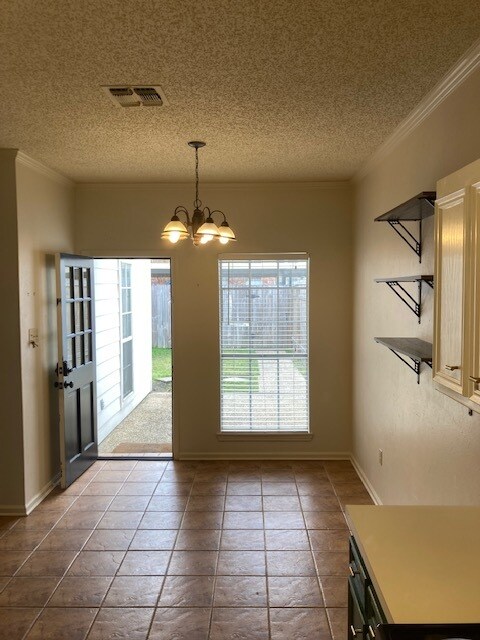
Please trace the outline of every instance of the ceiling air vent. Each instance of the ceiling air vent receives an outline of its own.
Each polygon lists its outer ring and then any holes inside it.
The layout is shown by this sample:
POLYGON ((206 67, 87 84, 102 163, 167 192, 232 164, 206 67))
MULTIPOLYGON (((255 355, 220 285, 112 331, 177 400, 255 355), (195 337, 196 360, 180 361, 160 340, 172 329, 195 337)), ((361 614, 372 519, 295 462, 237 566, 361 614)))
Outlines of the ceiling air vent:
POLYGON ((132 86, 119 85, 117 86, 103 86, 102 88, 112 101, 123 107, 156 106, 164 106, 168 104, 165 95, 160 87, 155 85, 142 85, 132 86))
POLYGON ((135 87, 134 90, 135 94, 139 97, 142 102, 143 106, 162 106, 163 101, 160 95, 154 87, 135 87))

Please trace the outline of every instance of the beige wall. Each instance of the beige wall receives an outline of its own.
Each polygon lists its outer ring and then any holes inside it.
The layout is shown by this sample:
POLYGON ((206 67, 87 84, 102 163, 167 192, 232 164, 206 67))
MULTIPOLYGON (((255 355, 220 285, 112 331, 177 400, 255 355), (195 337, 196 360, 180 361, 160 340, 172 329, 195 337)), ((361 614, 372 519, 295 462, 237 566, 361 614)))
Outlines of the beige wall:
POLYGON ((75 220, 75 237, 76 251, 94 256, 131 256, 172 257, 174 353, 174 418, 176 454, 180 457, 313 457, 341 454, 350 451, 351 395, 351 200, 347 185, 258 185, 203 185, 200 194, 207 205, 225 210, 240 240, 230 250, 242 253, 309 252, 311 260, 310 318, 311 429, 314 437, 309 441, 219 441, 216 436, 219 426, 219 338, 217 266, 219 245, 196 248, 188 241, 173 248, 159 238, 162 230, 177 204, 192 205, 193 185, 79 185, 77 189, 77 210, 75 220))
POLYGON ((20 306, 20 339, 22 378, 25 489, 25 502, 28 508, 33 507, 40 495, 51 487, 51 481, 59 472, 58 426, 57 413, 57 393, 54 388, 54 371, 57 359, 55 268, 54 256, 55 252, 73 252, 72 216, 74 192, 73 187, 21 158, 17 162, 17 197, 20 306), (38 328, 39 346, 34 348, 28 344, 28 332, 30 328, 38 328))
POLYGON ((374 223, 373 218, 422 191, 435 189, 437 180, 480 157, 480 131, 478 106, 480 102, 480 71, 466 81, 452 94, 416 129, 356 184, 355 195, 354 305, 354 356, 353 449, 355 457, 382 502, 388 504, 480 504, 480 415, 468 416, 467 409, 434 389, 430 369, 423 365, 420 385, 416 385, 416 377, 386 349, 373 341, 374 336, 410 336, 432 341, 433 293, 427 290, 421 325, 385 285, 372 282, 377 277, 433 273, 433 218, 425 223, 425 254, 421 266, 414 255, 385 223, 374 223), (378 448, 384 451, 383 467, 378 464, 378 448))
POLYGON ((28 162, 15 160, 16 152, 0 149, 1 265, 1 293, 7 311, 0 318, 3 339, 1 373, 0 511, 20 509, 41 494, 58 472, 58 441, 52 373, 56 360, 56 332, 53 252, 74 251, 95 256, 172 257, 174 342, 175 444, 178 457, 316 457, 345 454, 351 450, 374 491, 384 503, 478 504, 480 481, 480 417, 433 389, 430 370, 423 366, 420 386, 412 372, 372 339, 376 335, 418 336, 431 341, 433 294, 426 288, 421 326, 385 285, 374 284, 374 277, 433 272, 433 219, 425 224, 425 252, 422 266, 388 226, 373 222, 373 218, 422 190, 434 189, 438 179, 480 157, 478 106, 480 102, 480 73, 474 74, 453 93, 424 122, 355 184, 355 217, 352 225, 350 189, 345 185, 203 185, 202 196, 208 204, 225 210, 241 241, 227 250, 241 253, 307 251, 311 259, 310 332, 311 423, 313 440, 259 442, 218 440, 219 390, 217 247, 193 248, 188 242, 169 249, 159 236, 175 205, 192 203, 193 185, 79 185, 74 189, 28 162), (34 350, 27 344, 28 328, 38 328, 41 346, 34 350), (378 464, 378 448, 384 449, 384 466, 378 464), (75 198, 77 215, 71 220, 75 198))
POLYGON ((21 510, 24 503, 23 450, 21 384, 21 370, 19 314, 17 206, 15 158, 17 154, 16 150, 1 149, 0 154, 0 220, 1 224, 0 241, 0 292, 2 303, 2 313, 0 313, 0 333, 2 340, 0 367, 0 405, 1 409, 0 432, 0 512, 16 511, 21 510))

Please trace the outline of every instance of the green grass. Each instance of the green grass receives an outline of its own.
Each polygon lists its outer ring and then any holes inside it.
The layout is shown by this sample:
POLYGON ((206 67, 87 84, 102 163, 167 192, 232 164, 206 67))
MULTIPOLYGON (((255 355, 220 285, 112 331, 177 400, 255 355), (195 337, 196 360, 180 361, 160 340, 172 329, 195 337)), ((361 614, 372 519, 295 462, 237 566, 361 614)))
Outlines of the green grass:
MULTIPOLYGON (((254 359, 250 360, 241 358, 223 360, 222 378, 244 377, 245 380, 223 382, 222 387, 224 391, 231 392, 257 392, 259 388, 259 369, 258 360, 254 359)), ((172 364, 171 349, 154 347, 152 350, 152 380, 158 380, 163 378, 172 376, 172 364)), ((302 375, 306 378, 306 361, 302 359, 298 359, 292 358, 293 364, 302 375)))
POLYGON ((294 366, 305 379, 306 379, 307 375, 307 363, 305 359, 299 359, 293 358, 292 361, 294 366))
POLYGON ((172 352, 170 348, 164 348, 152 347, 152 380, 158 380, 165 377, 172 377, 172 359, 171 354, 172 352))
POLYGON ((222 367, 222 379, 233 377, 244 377, 246 380, 230 381, 223 381, 222 386, 223 391, 232 392, 244 392, 246 393, 258 391, 259 386, 258 382, 259 376, 259 371, 258 360, 236 359, 224 359, 222 367))

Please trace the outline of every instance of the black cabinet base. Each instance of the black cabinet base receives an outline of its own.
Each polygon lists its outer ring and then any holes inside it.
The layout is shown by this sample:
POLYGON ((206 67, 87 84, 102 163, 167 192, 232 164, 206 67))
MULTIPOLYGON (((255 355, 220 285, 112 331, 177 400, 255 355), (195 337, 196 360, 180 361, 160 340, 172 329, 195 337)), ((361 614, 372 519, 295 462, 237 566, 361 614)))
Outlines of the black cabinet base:
POLYGON ((454 640, 458 639, 465 640, 480 640, 480 623, 478 624, 447 624, 443 625, 417 624, 399 624, 395 625, 387 624, 380 625, 377 630, 380 640, 454 640))

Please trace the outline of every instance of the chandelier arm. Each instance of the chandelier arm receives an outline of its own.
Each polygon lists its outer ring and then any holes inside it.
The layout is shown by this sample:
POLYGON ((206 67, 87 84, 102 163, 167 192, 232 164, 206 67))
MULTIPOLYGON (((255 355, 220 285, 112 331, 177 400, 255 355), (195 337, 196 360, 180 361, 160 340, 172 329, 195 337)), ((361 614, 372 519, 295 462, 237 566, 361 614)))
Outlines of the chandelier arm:
POLYGON ((214 210, 210 212, 210 216, 213 216, 213 214, 218 213, 222 215, 225 223, 227 221, 226 216, 223 211, 219 210, 214 210))
POLYGON ((178 215, 178 213, 182 213, 185 214, 187 221, 187 226, 191 226, 191 221, 189 213, 187 209, 182 205, 175 207, 174 215, 178 215))

